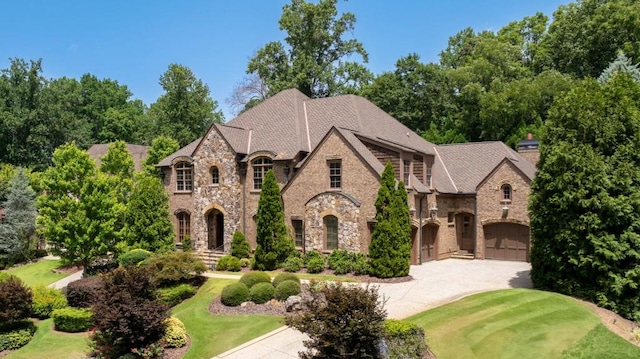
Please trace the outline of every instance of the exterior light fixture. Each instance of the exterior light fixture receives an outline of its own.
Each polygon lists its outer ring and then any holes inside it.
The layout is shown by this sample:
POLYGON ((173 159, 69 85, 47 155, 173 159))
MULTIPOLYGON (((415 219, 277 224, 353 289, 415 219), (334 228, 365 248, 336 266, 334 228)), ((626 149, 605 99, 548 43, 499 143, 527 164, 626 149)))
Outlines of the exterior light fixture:
POLYGON ((435 204, 431 207, 430 212, 431 218, 435 220, 436 216, 437 218, 438 209, 436 204, 435 204))
POLYGON ((502 215, 503 217, 507 217, 509 209, 508 205, 506 204, 504 204, 502 208, 502 215))

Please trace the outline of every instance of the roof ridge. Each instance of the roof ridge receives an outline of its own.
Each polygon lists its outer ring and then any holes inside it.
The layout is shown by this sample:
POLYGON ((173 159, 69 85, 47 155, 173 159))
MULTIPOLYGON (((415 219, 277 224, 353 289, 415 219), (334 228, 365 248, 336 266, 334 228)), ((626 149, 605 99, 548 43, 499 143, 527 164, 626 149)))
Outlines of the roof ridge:
POLYGON ((434 146, 434 151, 439 160, 442 165, 444 170, 453 186, 455 191, 458 192, 458 189, 449 172, 447 168, 438 151, 437 150, 436 146, 434 146))

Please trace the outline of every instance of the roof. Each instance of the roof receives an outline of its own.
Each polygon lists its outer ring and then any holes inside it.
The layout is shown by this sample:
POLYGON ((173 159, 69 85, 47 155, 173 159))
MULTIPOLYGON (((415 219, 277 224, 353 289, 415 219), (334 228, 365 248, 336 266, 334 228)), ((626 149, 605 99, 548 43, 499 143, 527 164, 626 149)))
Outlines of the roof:
MULTIPOLYGON (((136 171, 142 170, 142 165, 148 154, 148 146, 142 145, 130 144, 126 144, 128 152, 132 155, 134 163, 134 167, 136 171)), ((108 148, 109 144, 94 144, 87 150, 91 158, 95 160, 98 166, 100 166, 102 158, 106 155, 108 148)))
POLYGON ((506 159, 513 163, 530 181, 535 175, 535 167, 528 161, 502 142, 478 142, 435 146, 437 154, 433 172, 438 175, 435 182, 435 187, 439 192, 448 193, 474 193, 483 181, 496 167, 506 159))
POLYGON ((202 139, 202 136, 194 141, 185 146, 181 148, 177 151, 161 160, 158 164, 157 167, 171 166, 174 158, 185 156, 190 157, 202 139))

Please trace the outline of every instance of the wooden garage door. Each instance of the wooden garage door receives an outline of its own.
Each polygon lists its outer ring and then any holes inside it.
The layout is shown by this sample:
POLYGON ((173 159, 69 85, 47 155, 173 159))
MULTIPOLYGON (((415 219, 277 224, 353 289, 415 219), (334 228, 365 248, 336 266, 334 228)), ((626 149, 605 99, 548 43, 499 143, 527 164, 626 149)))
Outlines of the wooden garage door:
POLYGON ((492 259, 518 261, 528 261, 529 237, 529 227, 522 225, 510 223, 497 223, 484 226, 485 242, 485 259, 492 259))

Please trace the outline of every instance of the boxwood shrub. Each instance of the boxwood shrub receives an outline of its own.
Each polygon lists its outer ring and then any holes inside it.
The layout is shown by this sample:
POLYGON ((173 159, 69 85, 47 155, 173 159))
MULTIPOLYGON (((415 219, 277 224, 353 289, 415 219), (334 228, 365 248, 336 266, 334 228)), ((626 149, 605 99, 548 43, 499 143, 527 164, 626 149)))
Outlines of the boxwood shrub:
POLYGON ((296 272, 300 270, 303 267, 304 263, 303 259, 299 256, 289 256, 282 265, 282 267, 285 271, 290 272, 296 272))
POLYGON ((55 329, 59 331, 73 333, 86 331, 92 328, 94 324, 93 318, 93 314, 89 308, 78 308, 68 307, 66 308, 58 309, 53 311, 52 316, 55 329))
POLYGON ((297 282, 300 283, 300 279, 295 274, 291 273, 282 273, 278 275, 273 279, 272 283, 274 287, 276 287, 281 283, 286 280, 292 280, 297 282))
POLYGON ((327 262, 330 269, 336 270, 336 267, 342 263, 347 262, 347 263, 352 261, 352 254, 345 250, 341 249, 336 249, 331 252, 327 258, 327 262))
POLYGON ((362 253, 358 253, 353 257, 355 258, 353 262, 353 270, 354 274, 359 275, 365 275, 369 273, 369 264, 368 259, 366 255, 362 253))
POLYGON ((119 256, 118 260, 121 267, 125 267, 130 266, 137 265, 145 260, 151 256, 152 252, 142 249, 133 249, 119 256))
POLYGON ((304 263, 306 266, 312 258, 323 258, 322 254, 318 251, 316 250, 313 250, 306 252, 303 257, 304 263))
POLYGON ((221 296, 221 300, 224 305, 231 306, 237 306, 244 302, 248 301, 250 293, 249 289, 244 283, 238 282, 239 283, 228 284, 223 290, 221 296))
POLYGON ((103 287, 104 287, 104 280, 100 277, 88 277, 69 283, 66 289, 66 294, 68 305, 73 307, 86 308, 90 307, 99 297, 103 287))
POLYGON ((229 261, 232 256, 230 255, 225 255, 218 260, 218 262, 215 267, 215 270, 220 271, 225 271, 228 269, 228 265, 229 261))
POLYGON ((32 338, 37 328, 35 326, 32 321, 27 320, 15 323, 10 331, 0 331, 0 352, 7 350, 12 350, 17 349, 27 344, 32 338))
POLYGON ((228 271, 237 272, 241 270, 242 266, 240 259, 234 256, 231 256, 228 261, 227 265, 227 269, 228 271))
POLYGON ((258 283, 253 286, 250 290, 250 300, 257 304, 261 304, 265 303, 274 298, 275 289, 271 283, 266 283, 258 283))
POLYGON ((177 317, 171 317, 165 320, 166 329, 165 334, 163 338, 164 343, 166 347, 175 348, 179 348, 184 346, 187 342, 187 335, 186 330, 184 325, 177 317))
POLYGON ((185 299, 192 297, 197 291, 197 289, 194 285, 184 283, 170 287, 158 289, 158 294, 162 302, 166 304, 167 306, 172 307, 178 304, 185 299))
POLYGON ((36 317, 42 319, 49 318, 54 310, 63 308, 67 306, 67 300, 64 294, 60 290, 43 286, 36 286, 33 290, 32 314, 36 317))
POLYGON ((306 263, 307 272, 310 273, 318 273, 322 272, 325 268, 325 262, 324 258, 321 256, 319 257, 313 257, 309 259, 306 263))
POLYGON ((278 285, 275 290, 274 296, 276 300, 282 301, 286 300, 289 296, 296 295, 300 294, 301 290, 300 284, 293 280, 285 280, 278 285))
POLYGON ((243 274, 239 281, 244 284, 249 288, 258 283, 262 283, 263 282, 267 283, 271 283, 271 278, 268 273, 260 271, 254 271, 243 274))

